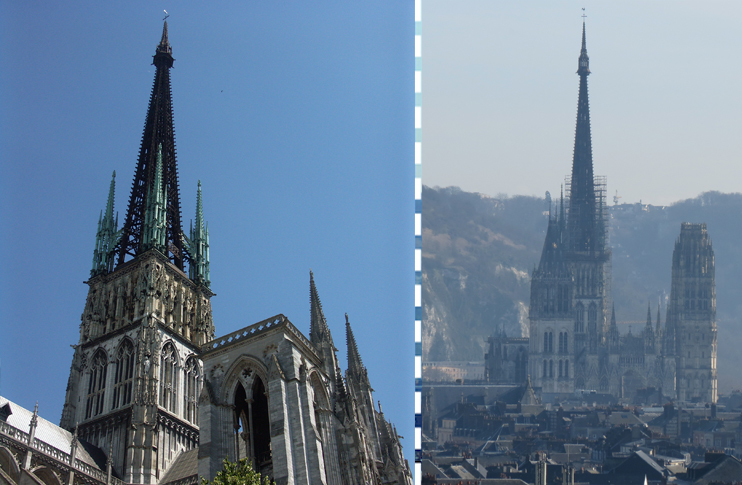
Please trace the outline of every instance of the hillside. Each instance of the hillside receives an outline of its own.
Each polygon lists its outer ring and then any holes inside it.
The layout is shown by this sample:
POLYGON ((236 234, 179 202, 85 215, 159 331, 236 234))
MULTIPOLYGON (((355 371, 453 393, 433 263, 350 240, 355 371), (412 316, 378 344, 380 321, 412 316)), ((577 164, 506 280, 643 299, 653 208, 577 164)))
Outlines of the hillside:
MULTIPOLYGON (((528 336, 528 305, 531 273, 540 256, 547 224, 545 199, 521 196, 497 199, 451 187, 444 189, 424 187, 422 196, 423 264, 423 360, 428 361, 459 360, 483 360, 486 338, 500 327, 511 336, 528 336)), ((656 314, 657 301, 661 299, 663 326, 670 287, 672 250, 682 222, 705 222, 713 242, 716 265, 719 388, 722 392, 742 387, 742 376, 736 371, 742 363, 742 356, 734 347, 742 341, 742 248, 739 243, 742 238, 742 194, 725 194, 711 192, 665 207, 626 204, 610 207, 609 245, 613 248, 612 293, 621 332, 626 333, 631 325, 636 330, 646 321, 647 302, 651 300, 653 320, 656 314)))

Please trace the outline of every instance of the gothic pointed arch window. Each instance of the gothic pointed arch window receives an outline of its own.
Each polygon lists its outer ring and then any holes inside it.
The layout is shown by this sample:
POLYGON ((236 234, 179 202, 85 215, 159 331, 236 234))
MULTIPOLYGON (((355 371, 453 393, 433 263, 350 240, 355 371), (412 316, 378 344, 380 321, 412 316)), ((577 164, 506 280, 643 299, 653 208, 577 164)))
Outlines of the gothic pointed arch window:
POLYGON ((575 333, 584 333, 584 322, 585 318, 584 313, 584 307, 582 303, 578 303, 575 308, 575 333))
POLYGON ((588 309, 588 328, 590 332, 594 332, 597 328, 597 317, 598 315, 597 306, 595 303, 591 303, 588 309))
POLYGON ((543 376, 544 378, 548 377, 547 368, 547 362, 545 359, 543 362, 543 376))
POLYGON ((522 346, 520 346, 516 358, 516 382, 525 382, 527 375, 528 361, 528 357, 526 352, 522 346))
POLYGON ((569 360, 565 360, 564 365, 564 377, 569 378, 569 360))
POLYGON ((568 333, 566 332, 560 332, 559 335, 559 353, 568 353, 568 333))
POLYGON ((86 407, 85 420, 102 413, 104 403, 105 391, 108 357, 103 349, 99 349, 94 355, 91 361, 88 385, 88 393, 86 407))
POLYGON ((134 371, 135 356, 134 347, 131 341, 128 338, 123 340, 118 349, 116 354, 115 369, 115 375, 113 393, 113 410, 131 403, 132 397, 133 377, 134 371))
POLYGON ((558 306, 558 310, 561 314, 569 311, 569 289, 567 285, 563 284, 559 285, 558 306))
POLYGON ((254 401, 253 410, 254 417, 255 451, 256 464, 260 470, 264 470, 272 466, 271 440, 270 427, 270 416, 267 392, 262 379, 256 375, 252 388, 252 392, 254 401))
POLYGON ((184 371, 184 385, 185 389, 184 396, 184 415, 185 419, 193 423, 197 423, 198 411, 198 401, 200 382, 200 370, 198 361, 195 357, 191 357, 186 360, 184 371))
POLYGON ((169 342, 164 345, 161 353, 160 372, 160 405, 167 410, 174 413, 176 412, 177 378, 178 358, 176 349, 172 343, 169 342))
POLYGON ((330 437, 333 431, 330 424, 331 416, 331 406, 323 384, 317 373, 313 372, 309 380, 312 390, 312 398, 314 414, 316 439, 320 442, 318 446, 321 452, 322 460, 325 464, 325 468, 329 469, 332 465, 330 457, 326 455, 326 447, 328 442, 326 438, 330 437))

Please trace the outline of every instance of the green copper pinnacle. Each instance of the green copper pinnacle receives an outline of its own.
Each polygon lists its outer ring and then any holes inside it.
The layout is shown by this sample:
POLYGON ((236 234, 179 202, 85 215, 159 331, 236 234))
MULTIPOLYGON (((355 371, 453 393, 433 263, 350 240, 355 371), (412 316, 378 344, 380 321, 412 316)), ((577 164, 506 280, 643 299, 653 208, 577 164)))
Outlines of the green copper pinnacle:
POLYGON ((167 186, 163 187, 162 180, 162 144, 159 144, 156 161, 155 178, 150 190, 146 205, 145 214, 145 221, 143 226, 142 243, 143 250, 154 248, 165 253, 167 205, 167 186))
POLYGON ((118 222, 118 217, 113 217, 116 172, 114 170, 110 185, 105 214, 101 211, 99 218, 94 251, 93 264, 91 271, 91 276, 112 271, 113 270, 114 250, 121 236, 121 231, 117 230, 118 222))
POLYGON ((202 284, 209 288, 210 284, 209 259, 209 241, 208 224, 205 225, 203 215, 202 192, 200 179, 199 179, 197 194, 197 205, 196 209, 195 226, 191 221, 190 234, 190 238, 184 235, 187 251, 190 256, 189 273, 189 278, 197 284, 202 284))

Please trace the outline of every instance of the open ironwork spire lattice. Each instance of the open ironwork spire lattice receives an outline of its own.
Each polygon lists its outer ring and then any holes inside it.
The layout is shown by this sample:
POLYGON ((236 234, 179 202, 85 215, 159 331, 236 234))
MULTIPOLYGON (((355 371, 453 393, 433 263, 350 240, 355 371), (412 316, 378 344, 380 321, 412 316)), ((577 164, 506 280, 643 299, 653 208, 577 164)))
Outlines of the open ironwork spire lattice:
POLYGON ((577 73, 580 77, 578 105, 570 193, 568 230, 570 250, 584 252, 602 251, 602 244, 600 216, 596 202, 595 182, 593 172, 590 119, 587 78, 590 73, 586 46, 585 25, 583 21, 582 42, 577 73))
POLYGON ((166 222, 164 252, 175 266, 184 270, 184 258, 178 181, 169 69, 173 66, 172 49, 168 40, 167 22, 165 21, 161 40, 153 58, 153 64, 156 68, 155 78, 147 113, 141 145, 127 212, 118 249, 118 266, 147 249, 144 233, 144 227, 148 196, 160 190, 166 191, 166 222), (161 186, 154 190, 152 186, 155 182, 157 169, 157 158, 160 145, 162 151, 161 186))

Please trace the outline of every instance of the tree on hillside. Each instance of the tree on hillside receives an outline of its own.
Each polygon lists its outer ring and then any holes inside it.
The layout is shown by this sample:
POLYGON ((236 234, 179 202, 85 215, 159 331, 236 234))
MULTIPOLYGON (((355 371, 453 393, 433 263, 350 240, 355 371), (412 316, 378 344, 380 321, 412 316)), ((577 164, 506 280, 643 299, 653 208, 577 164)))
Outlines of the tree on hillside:
POLYGON ((223 462, 223 469, 219 471, 212 482, 210 482, 202 477, 200 485, 275 485, 275 482, 271 482, 267 476, 262 477, 261 474, 253 469, 248 459, 244 458, 235 463, 230 462, 225 458, 223 462))

